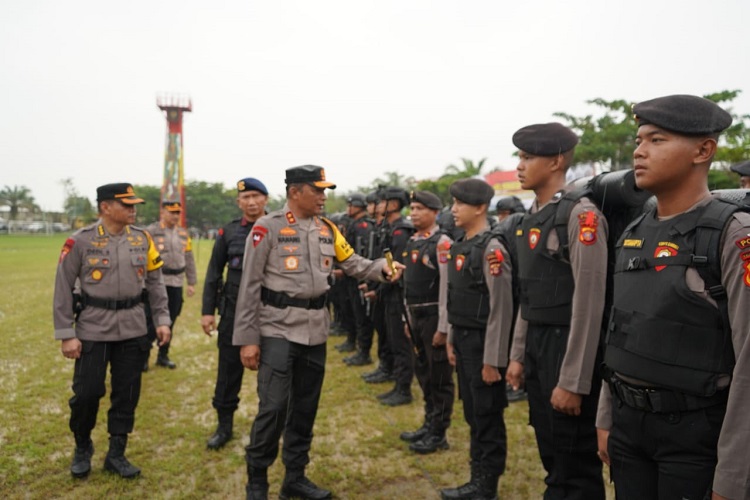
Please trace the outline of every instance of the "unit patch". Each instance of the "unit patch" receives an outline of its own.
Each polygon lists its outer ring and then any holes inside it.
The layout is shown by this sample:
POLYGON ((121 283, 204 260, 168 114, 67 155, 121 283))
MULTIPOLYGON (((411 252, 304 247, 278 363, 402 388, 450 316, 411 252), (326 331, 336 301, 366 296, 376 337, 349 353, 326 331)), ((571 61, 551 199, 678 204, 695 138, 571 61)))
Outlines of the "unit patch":
POLYGON ((493 252, 489 253, 486 258, 489 264, 489 268, 490 274, 494 277, 500 276, 502 273, 502 262, 505 260, 500 249, 496 248, 493 252))
POLYGON ((598 217, 593 211, 589 210, 578 215, 579 227, 579 234, 578 238, 581 243, 585 245, 593 245, 597 239, 597 235, 598 217))
POLYGON ((451 241, 447 239, 437 246, 437 252, 438 262, 442 264, 446 264, 449 258, 449 253, 451 246, 451 241))
MULTIPOLYGON (((677 255, 679 246, 670 242, 660 242, 655 250, 654 255, 655 258, 660 258, 669 257, 677 255)), ((654 269, 658 272, 662 270, 667 267, 665 264, 661 266, 654 266, 654 269)))
POLYGON ((98 269, 94 269, 91 274, 91 278, 96 281, 97 281, 101 280, 103 275, 102 272, 98 269))
POLYGON ((411 251, 411 259, 412 263, 417 263, 419 255, 419 250, 415 249, 411 251))
MULTIPOLYGON (((268 232, 268 229, 262 226, 256 225, 253 226, 251 234, 253 244, 253 248, 258 246, 268 232)), ((288 215, 291 215, 291 212, 288 212, 288 215)))
POLYGON ((59 258, 59 262, 62 262, 67 255, 73 247, 76 241, 72 238, 68 238, 65 242, 62 248, 61 253, 59 258))
POLYGON ((284 259, 284 265, 286 270, 290 271, 297 270, 299 266, 299 261, 297 257, 295 256, 289 256, 284 259))
POLYGON ((750 235, 747 236, 736 241, 735 243, 739 248, 744 250, 745 249, 749 247, 750 247, 750 235))
POLYGON ((465 261, 465 256, 461 254, 457 255, 456 255, 454 260, 455 262, 455 267, 456 271, 461 271, 465 261))
POLYGON ((528 236, 528 241, 530 249, 534 250, 540 240, 541 236, 541 230, 537 228, 530 228, 528 236))

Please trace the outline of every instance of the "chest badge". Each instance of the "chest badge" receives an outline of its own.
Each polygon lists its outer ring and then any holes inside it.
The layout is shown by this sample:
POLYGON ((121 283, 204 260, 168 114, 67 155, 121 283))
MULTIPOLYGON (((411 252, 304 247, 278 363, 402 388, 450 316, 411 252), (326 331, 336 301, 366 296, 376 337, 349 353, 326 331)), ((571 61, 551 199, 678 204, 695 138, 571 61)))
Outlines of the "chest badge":
POLYGON ((465 256, 461 254, 457 255, 456 255, 454 259, 456 272, 457 271, 461 271, 465 262, 465 256))
POLYGON ((284 259, 284 265, 286 270, 289 271, 293 271, 298 269, 299 265, 299 261, 297 257, 293 256, 289 256, 284 259))
POLYGON ((534 250, 539 242, 541 238, 541 230, 537 228, 530 228, 528 235, 528 241, 530 249, 534 250))
MULTIPOLYGON (((670 242, 660 242, 654 252, 654 257, 657 258, 671 257, 677 255, 679 247, 675 244, 670 242)), ((665 264, 660 266, 654 266, 654 268, 658 273, 667 267, 665 264)))
POLYGON ((411 259, 412 263, 417 263, 419 255, 419 250, 415 250, 417 249, 411 251, 411 259))
POLYGON ((96 281, 98 281, 102 279, 103 275, 101 271, 97 269, 94 269, 91 274, 91 278, 96 281))

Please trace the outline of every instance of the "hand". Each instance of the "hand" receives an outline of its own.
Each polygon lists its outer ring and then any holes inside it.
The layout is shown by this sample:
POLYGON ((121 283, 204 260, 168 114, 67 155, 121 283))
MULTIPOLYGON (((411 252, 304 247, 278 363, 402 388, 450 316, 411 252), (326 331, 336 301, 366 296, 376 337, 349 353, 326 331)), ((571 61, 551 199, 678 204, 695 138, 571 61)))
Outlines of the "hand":
POLYGON ((366 292, 368 291, 368 287, 367 283, 360 283, 358 286, 358 290, 363 291, 361 292, 366 292))
POLYGON ((432 339, 432 346, 435 347, 440 347, 446 345, 447 339, 447 333, 436 331, 432 339))
POLYGON ((514 390, 519 390, 524 384, 524 369, 523 364, 515 360, 511 360, 508 366, 506 374, 506 379, 513 389, 514 390))
POLYGON ((169 343, 171 339, 171 331, 170 327, 166 325, 156 327, 156 333, 158 340, 158 345, 163 346, 169 343))
POLYGON ((610 431, 605 429, 597 428, 597 436, 598 450, 597 454, 600 460, 605 464, 609 466, 610 465, 610 458, 608 454, 607 447, 608 440, 610 431))
POLYGON ((388 281, 392 283, 397 282, 400 278, 403 273, 405 266, 399 262, 394 260, 393 262, 393 266, 397 272, 394 275, 391 268, 385 261, 383 267, 383 273, 388 277, 388 281))
POLYGON ((364 293, 364 295, 365 299, 369 301, 373 302, 377 300, 377 292, 375 291, 368 291, 364 293))
POLYGON ((564 414, 572 416, 579 416, 581 412, 582 395, 577 394, 558 387, 554 388, 550 401, 553 409, 564 414))
POLYGON ((193 285, 188 285, 187 288, 187 296, 190 297, 194 296, 195 292, 195 286, 193 285))
POLYGON ((259 345, 245 345, 241 347, 240 352, 241 361, 244 367, 254 371, 258 370, 259 366, 260 358, 260 354, 261 350, 259 345))
POLYGON ((61 345, 61 351, 64 357, 71 359, 76 359, 80 358, 81 353, 82 345, 79 339, 74 337, 68 339, 62 340, 61 345))
POLYGON ((482 370, 482 379, 485 384, 490 385, 499 382, 502 378, 498 368, 484 363, 482 370))
POLYGON ((333 272, 334 277, 337 281, 342 279, 345 277, 345 273, 340 269, 334 269, 333 272))
POLYGON ((447 357, 450 365, 454 367, 456 366, 456 358, 452 343, 446 343, 446 345, 447 357))
POLYGON ((203 330, 206 335, 211 336, 213 331, 216 329, 215 324, 215 315, 203 315, 201 318, 201 325, 203 330))

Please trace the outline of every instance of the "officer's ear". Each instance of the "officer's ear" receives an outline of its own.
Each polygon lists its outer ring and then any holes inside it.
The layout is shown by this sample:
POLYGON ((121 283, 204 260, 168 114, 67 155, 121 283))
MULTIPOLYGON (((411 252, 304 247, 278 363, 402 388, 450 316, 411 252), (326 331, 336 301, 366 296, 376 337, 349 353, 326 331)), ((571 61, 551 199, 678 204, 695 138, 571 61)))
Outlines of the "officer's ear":
POLYGON ((717 139, 711 135, 707 137, 703 137, 696 139, 696 151, 693 162, 696 165, 710 164, 712 161, 717 149, 717 139))

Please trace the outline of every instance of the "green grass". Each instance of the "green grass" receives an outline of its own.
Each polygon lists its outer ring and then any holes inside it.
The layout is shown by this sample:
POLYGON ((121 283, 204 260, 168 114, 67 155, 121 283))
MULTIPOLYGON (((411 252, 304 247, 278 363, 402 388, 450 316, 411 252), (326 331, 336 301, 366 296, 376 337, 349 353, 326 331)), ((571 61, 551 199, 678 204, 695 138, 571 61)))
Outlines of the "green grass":
MULTIPOLYGON (((67 235, 43 236, 1 235, 0 240, 0 328, 4 348, 0 350, 0 386, 2 390, 0 420, 0 493, 6 498, 243 498, 245 477, 244 447, 257 406, 255 373, 246 370, 239 409, 235 418, 235 438, 222 450, 214 453, 204 447, 217 422, 211 403, 217 358, 215 338, 207 338, 199 327, 201 286, 193 298, 187 298, 176 328, 171 357, 179 364, 176 370, 152 368, 144 377, 141 398, 128 448, 128 458, 143 470, 142 477, 130 482, 104 472, 102 466, 107 447, 106 414, 109 407, 108 395, 101 402, 98 423, 93 434, 96 451, 92 461, 92 473, 87 480, 72 480, 68 469, 74 444, 68 425, 73 362, 62 357, 53 335, 51 305, 57 256, 67 235)), ((458 402, 448 435, 452 449, 430 456, 414 455, 398 437, 400 432, 418 427, 422 420, 421 403, 386 410, 374 397, 391 387, 365 385, 358 375, 373 368, 347 368, 342 362, 343 355, 331 348, 308 472, 312 480, 334 491, 338 498, 439 498, 439 489, 463 483, 468 477, 468 431, 458 402)), ((513 499, 542 498, 544 474, 528 419, 527 403, 515 403, 505 412, 509 438, 508 466, 500 482, 500 496, 513 499)), ((213 242, 200 241, 195 248, 201 284, 213 242)), ((272 496, 277 493, 284 471, 279 459, 269 472, 272 496)), ((328 344, 340 343, 341 337, 331 337, 328 344)))

